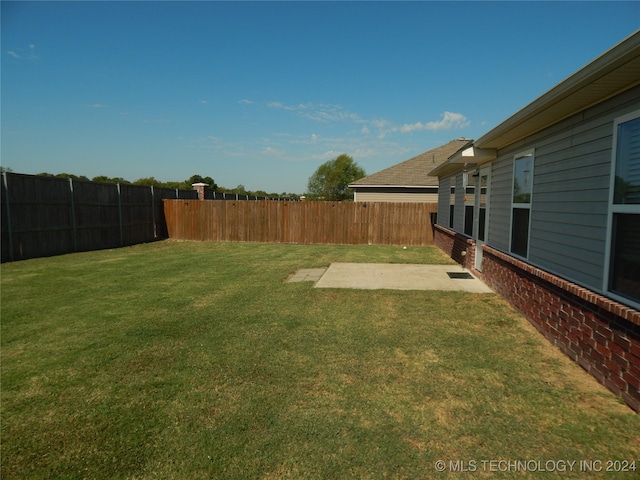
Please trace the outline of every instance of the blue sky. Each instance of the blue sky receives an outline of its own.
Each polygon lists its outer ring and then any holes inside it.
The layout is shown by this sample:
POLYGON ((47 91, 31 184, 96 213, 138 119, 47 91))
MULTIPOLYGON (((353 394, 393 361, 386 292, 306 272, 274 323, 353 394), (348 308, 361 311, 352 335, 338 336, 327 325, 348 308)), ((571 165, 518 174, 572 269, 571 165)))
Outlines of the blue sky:
POLYGON ((1 165, 20 173, 72 173, 76 175, 122 177, 132 181, 150 175, 162 181, 184 180, 194 174, 213 177, 220 186, 232 188, 240 184, 253 191, 304 193, 308 179, 321 163, 347 152, 369 175, 459 137, 477 138, 640 28, 640 2, 127 2, 1 2, 1 68, 1 165))

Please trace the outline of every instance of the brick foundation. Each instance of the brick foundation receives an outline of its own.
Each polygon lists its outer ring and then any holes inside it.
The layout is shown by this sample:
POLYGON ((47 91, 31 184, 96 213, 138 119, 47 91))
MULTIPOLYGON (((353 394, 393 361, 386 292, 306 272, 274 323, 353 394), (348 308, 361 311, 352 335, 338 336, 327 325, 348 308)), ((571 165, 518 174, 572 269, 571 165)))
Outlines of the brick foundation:
MULTIPOLYGON (((533 266, 488 246, 483 246, 483 272, 474 272, 483 278, 486 284, 506 299, 517 309, 551 342, 614 393, 623 399, 631 408, 640 413, 640 312, 533 266)), ((435 243, 455 260, 463 259, 471 269, 473 253, 468 252, 463 258, 460 254, 462 248, 475 250, 475 243, 466 237, 438 226, 435 230, 435 243)))
POLYGON ((449 256, 464 267, 470 269, 474 268, 475 260, 475 241, 467 236, 460 234, 436 224, 434 227, 434 239, 435 245, 441 249, 449 256))

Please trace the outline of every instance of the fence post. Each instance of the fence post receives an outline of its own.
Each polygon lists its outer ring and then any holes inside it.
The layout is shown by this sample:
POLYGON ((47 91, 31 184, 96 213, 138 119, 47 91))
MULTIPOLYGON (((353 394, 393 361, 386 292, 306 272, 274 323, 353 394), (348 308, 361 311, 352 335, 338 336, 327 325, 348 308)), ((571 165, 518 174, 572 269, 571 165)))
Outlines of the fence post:
POLYGON ((121 187, 120 183, 117 183, 118 203, 119 226, 120 234, 120 246, 124 246, 123 226, 122 207, 121 191, 121 187))
POLYGON ((208 184, 202 182, 192 183, 192 188, 197 191, 198 196, 199 200, 205 200, 206 196, 206 191, 209 186, 208 184))
POLYGON ((75 212, 75 203, 74 194, 73 179, 69 178, 70 197, 70 201, 71 217, 72 226, 73 246, 74 252, 78 252, 77 243, 77 230, 75 212))
POLYGON ((9 249, 9 257, 10 261, 14 261, 13 242, 13 235, 11 217, 10 213, 9 194, 7 176, 7 172, 2 172, 5 196, 3 200, 5 204, 6 213, 7 229, 9 249))
POLYGON ((154 240, 157 239, 157 228, 155 214, 155 199, 154 186, 152 185, 150 186, 151 196, 151 210, 152 214, 153 234, 154 240))

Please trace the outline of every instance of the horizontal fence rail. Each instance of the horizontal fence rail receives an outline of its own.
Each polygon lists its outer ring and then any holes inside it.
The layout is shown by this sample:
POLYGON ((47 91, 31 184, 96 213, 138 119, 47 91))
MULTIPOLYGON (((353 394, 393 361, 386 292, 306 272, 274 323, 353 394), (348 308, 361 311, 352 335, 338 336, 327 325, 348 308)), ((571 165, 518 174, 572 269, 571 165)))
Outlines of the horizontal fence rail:
POLYGON ((240 242, 268 242, 314 244, 358 244, 433 245, 433 226, 437 210, 437 203, 419 203, 306 202, 225 201, 172 200, 165 199, 164 212, 170 239, 240 242))
POLYGON ((168 238, 168 232, 164 217, 163 198, 197 198, 196 190, 181 190, 126 184, 104 183, 3 172, 2 177, 1 214, 1 262, 92 250, 119 247, 168 238))

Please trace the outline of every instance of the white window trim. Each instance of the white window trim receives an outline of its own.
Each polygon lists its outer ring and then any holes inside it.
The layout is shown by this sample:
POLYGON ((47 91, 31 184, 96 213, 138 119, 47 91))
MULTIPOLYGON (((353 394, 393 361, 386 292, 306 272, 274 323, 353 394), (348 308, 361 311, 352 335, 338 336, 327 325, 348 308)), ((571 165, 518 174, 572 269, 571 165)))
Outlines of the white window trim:
POLYGON ((616 170, 618 135, 618 128, 620 124, 633 120, 640 117, 640 109, 634 111, 614 119, 613 128, 613 139, 610 176, 609 192, 607 226, 605 246, 603 286, 603 290, 609 297, 620 302, 631 306, 640 310, 640 303, 634 301, 626 297, 621 296, 609 290, 609 282, 611 271, 611 258, 613 219, 614 214, 625 213, 631 213, 640 214, 640 205, 618 204, 614 204, 614 194, 616 170))
POLYGON ((529 256, 531 229, 531 224, 533 196, 534 175, 535 169, 535 149, 531 148, 520 152, 513 156, 512 180, 510 194, 511 199, 509 239, 509 254, 519 259, 527 260, 529 256), (515 182, 515 166, 517 159, 532 157, 531 174, 532 178, 531 185, 531 194, 529 203, 515 203, 513 200, 513 190, 515 182), (525 256, 521 256, 513 252, 513 212, 514 208, 529 210, 529 217, 527 241, 527 251, 525 256))
POLYGON ((490 188, 493 164, 489 163, 490 164, 485 164, 477 169, 477 188, 474 201, 474 212, 478 212, 474 217, 473 238, 479 242, 488 243, 488 234, 490 207, 490 188), (485 188, 486 201, 485 210, 485 236, 484 240, 479 240, 479 224, 480 202, 480 197, 482 193, 481 179, 483 175, 483 171, 487 178, 487 184, 485 188))

